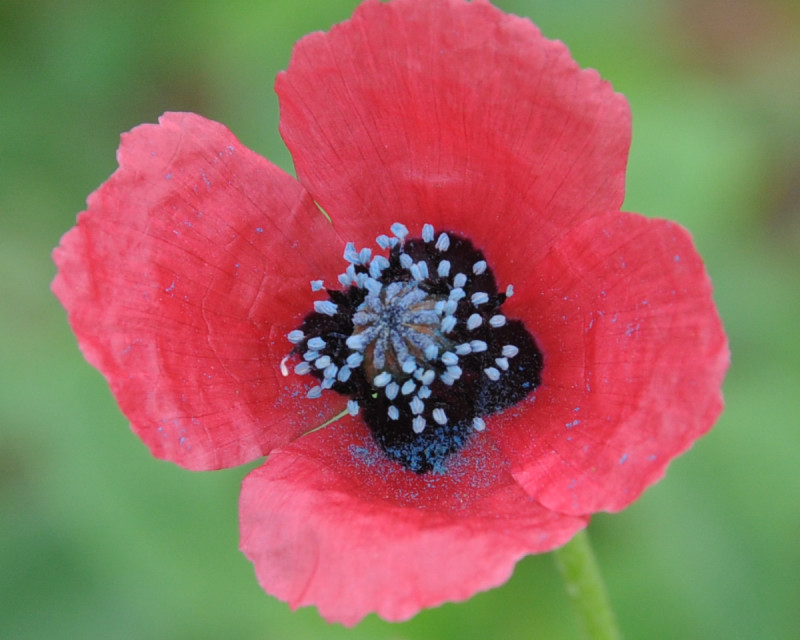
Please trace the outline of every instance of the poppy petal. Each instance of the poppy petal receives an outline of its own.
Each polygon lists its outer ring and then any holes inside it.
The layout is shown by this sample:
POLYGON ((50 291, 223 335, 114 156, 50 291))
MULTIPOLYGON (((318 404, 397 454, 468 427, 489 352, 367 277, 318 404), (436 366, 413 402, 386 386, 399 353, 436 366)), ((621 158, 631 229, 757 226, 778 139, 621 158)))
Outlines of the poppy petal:
POLYGON ((52 288, 65 307, 85 357, 106 376, 123 412, 154 455, 194 469, 220 468, 245 463, 317 426, 340 410, 345 401, 334 396, 311 403, 304 398, 307 381, 282 370, 281 362, 292 346, 285 338, 313 305, 309 281, 323 273, 336 274, 342 244, 305 190, 297 182, 264 159, 243 147, 225 127, 194 114, 165 114, 158 125, 143 125, 124 135, 118 155, 120 167, 88 200, 88 207, 54 253, 59 271, 52 288))
POLYGON ((589 219, 558 242, 544 259, 533 265, 528 283, 506 304, 526 321, 544 354, 543 382, 518 419, 509 419, 498 441, 512 460, 514 476, 530 494, 550 508, 574 514, 623 509, 663 475, 669 462, 709 429, 722 409, 721 383, 729 362, 727 340, 712 300, 711 282, 686 230, 674 223, 621 212, 589 219))
POLYGON ((561 545, 586 525, 587 518, 566 516, 544 509, 521 490, 508 472, 508 464, 487 439, 479 439, 451 460, 447 474, 415 474, 388 460, 373 442, 361 420, 350 417, 308 435, 275 452, 245 479, 240 504, 241 548, 254 564, 262 588, 296 607, 315 604, 325 619, 353 625, 371 611, 390 621, 406 620, 423 608, 463 599, 507 580, 517 560, 529 553, 546 551, 561 545))
POLYGON ((367 244, 397 219, 416 227, 426 223, 470 234, 486 250, 517 246, 521 228, 532 239, 517 252, 527 261, 541 257, 551 242, 566 229, 597 212, 621 207, 630 134, 630 114, 627 102, 592 70, 581 71, 562 43, 545 39, 529 20, 505 14, 485 1, 442 0, 429 2, 399 0, 389 3, 365 1, 350 19, 327 32, 307 35, 296 45, 287 71, 279 75, 275 86, 281 102, 281 133, 293 156, 299 178, 330 215, 344 238, 367 244))

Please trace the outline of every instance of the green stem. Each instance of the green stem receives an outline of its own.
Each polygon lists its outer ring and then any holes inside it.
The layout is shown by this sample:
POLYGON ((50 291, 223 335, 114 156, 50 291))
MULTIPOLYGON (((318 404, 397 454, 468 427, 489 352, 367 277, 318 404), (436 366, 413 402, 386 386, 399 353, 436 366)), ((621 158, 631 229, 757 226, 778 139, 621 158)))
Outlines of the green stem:
POLYGON ((604 583, 593 553, 588 535, 584 529, 574 536, 570 542, 554 552, 556 563, 561 573, 566 589, 578 617, 583 636, 588 640, 621 640, 621 636, 611 608, 604 583))

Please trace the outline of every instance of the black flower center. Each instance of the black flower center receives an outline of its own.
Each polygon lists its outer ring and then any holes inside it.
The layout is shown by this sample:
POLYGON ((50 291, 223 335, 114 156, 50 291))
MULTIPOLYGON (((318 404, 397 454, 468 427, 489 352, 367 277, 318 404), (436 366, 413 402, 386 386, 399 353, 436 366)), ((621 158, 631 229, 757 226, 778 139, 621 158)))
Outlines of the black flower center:
MULTIPOLYGON (((294 367, 295 374, 310 374, 320 382, 308 391, 308 398, 318 398, 326 388, 351 397, 347 407, 352 414, 361 413, 377 443, 388 456, 414 472, 442 471, 447 457, 464 446, 472 435, 485 429, 484 417, 510 407, 525 398, 540 382, 543 355, 521 321, 506 318, 500 307, 513 292, 511 285, 499 293, 495 278, 481 251, 466 238, 444 231, 436 237, 432 225, 424 225, 420 238, 409 239, 406 227, 398 223, 392 225, 393 237, 379 236, 376 241, 386 256, 348 244, 343 255, 350 264, 338 280, 345 289, 325 289, 329 299, 314 302, 314 310, 289 337, 302 361, 294 367)), ((322 281, 312 281, 312 290, 324 290, 322 281)))

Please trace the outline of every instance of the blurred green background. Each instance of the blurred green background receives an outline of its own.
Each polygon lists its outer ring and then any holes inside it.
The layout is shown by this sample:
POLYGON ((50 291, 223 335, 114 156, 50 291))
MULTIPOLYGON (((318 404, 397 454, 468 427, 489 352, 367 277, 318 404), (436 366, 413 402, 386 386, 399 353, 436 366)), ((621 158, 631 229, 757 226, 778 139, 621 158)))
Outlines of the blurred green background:
MULTIPOLYGON (((101 376, 83 361, 58 303, 47 289, 55 271, 48 254, 84 207, 85 197, 114 170, 119 134, 142 122, 153 122, 164 110, 191 110, 227 124, 244 143, 291 171, 291 160, 280 139, 273 77, 287 63, 294 40, 349 17, 356 0, 181 2, 3 0, 0 4, 0 503, 0 638, 16 640, 50 638, 379 638, 576 638, 578 633, 550 556, 527 557, 506 585, 465 602, 423 612, 409 623, 390 625, 372 616, 353 630, 327 625, 312 608, 296 612, 260 591, 249 564, 238 551, 237 496, 244 469, 195 474, 152 459, 119 413, 101 376)), ((679 221, 692 230, 714 280, 718 304, 730 335, 734 363, 725 385, 727 410, 713 431, 671 467, 668 477, 622 514, 597 516, 590 529, 623 630, 629 638, 799 638, 800 627, 800 336, 800 7, 787 0, 608 0, 604 2, 497 0, 502 9, 531 17, 549 37, 565 40, 581 65, 594 67, 631 101, 635 121, 626 208, 679 221)))

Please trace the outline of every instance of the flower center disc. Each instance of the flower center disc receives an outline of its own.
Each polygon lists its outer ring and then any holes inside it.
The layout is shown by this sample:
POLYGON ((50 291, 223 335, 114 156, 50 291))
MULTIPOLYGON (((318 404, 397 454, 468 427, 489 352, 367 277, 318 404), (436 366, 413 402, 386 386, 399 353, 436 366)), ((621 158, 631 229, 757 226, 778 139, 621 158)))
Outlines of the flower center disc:
MULTIPOLYGON (((503 294, 498 292, 495 278, 483 255, 468 239, 444 231, 435 238, 432 225, 423 226, 421 238, 407 239, 408 231, 401 223, 392 226, 393 237, 379 236, 376 243, 389 255, 373 254, 369 248, 358 251, 349 242, 343 255, 350 264, 338 280, 345 289, 326 289, 328 299, 314 302, 314 309, 288 337, 301 361, 293 368, 296 374, 310 374, 320 382, 308 391, 308 398, 319 397, 326 388, 351 397, 347 408, 354 415, 360 412, 377 443, 389 457, 415 472, 444 471, 446 457, 462 448, 474 433, 485 429, 484 417, 522 401, 540 382, 542 355, 521 321, 507 319, 499 308, 514 291, 510 284, 503 294)), ((323 290, 323 282, 314 280, 312 290, 323 290)))

